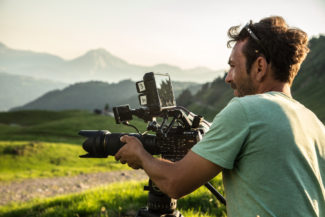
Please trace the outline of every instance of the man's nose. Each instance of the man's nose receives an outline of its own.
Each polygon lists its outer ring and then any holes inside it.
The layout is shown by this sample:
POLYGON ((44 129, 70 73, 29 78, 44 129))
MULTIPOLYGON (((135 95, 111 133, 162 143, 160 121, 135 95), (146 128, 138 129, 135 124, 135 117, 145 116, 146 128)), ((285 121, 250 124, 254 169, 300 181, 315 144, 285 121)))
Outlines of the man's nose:
POLYGON ((228 71, 225 78, 225 82, 227 83, 231 83, 232 79, 232 77, 230 73, 228 71))

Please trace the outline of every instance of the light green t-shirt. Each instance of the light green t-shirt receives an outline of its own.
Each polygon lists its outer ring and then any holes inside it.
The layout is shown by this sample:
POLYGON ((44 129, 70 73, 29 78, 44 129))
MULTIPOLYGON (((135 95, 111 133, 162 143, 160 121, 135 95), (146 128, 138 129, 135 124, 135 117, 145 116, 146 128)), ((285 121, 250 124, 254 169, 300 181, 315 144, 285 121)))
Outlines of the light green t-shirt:
POLYGON ((325 216, 325 127, 312 112, 293 99, 279 92, 269 92, 262 94, 247 96, 239 98, 235 97, 214 119, 210 129, 199 143, 192 148, 193 152, 224 168, 223 177, 227 202, 227 212, 229 217, 263 217, 267 216, 290 217, 325 216))

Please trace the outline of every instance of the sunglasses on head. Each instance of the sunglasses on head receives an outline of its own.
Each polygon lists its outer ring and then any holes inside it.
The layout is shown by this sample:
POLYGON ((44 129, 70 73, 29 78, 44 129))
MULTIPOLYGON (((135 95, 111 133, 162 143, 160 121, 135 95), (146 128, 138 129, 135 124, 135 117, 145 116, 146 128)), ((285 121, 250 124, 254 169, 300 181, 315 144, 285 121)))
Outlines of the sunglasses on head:
POLYGON ((251 24, 249 23, 245 25, 244 29, 248 32, 252 39, 254 39, 256 43, 260 46, 261 50, 265 57, 267 62, 268 62, 269 64, 270 60, 268 53, 267 54, 266 50, 262 44, 261 41, 251 29, 249 26, 251 24))

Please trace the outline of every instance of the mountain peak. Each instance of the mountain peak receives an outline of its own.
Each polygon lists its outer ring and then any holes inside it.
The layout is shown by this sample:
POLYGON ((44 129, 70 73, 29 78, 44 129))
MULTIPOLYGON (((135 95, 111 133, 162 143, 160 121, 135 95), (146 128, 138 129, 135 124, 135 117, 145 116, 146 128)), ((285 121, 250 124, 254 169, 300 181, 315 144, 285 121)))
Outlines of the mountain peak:
POLYGON ((111 55, 108 51, 103 48, 96 48, 98 49, 93 49, 87 52, 86 55, 88 54, 92 54, 105 55, 111 55))
POLYGON ((82 68, 86 68, 93 73, 95 73, 99 71, 107 70, 108 68, 117 67, 117 68, 122 67, 122 68, 126 65, 128 65, 125 61, 113 55, 106 50, 102 48, 98 48, 98 49, 91 50, 84 54, 84 55, 77 58, 71 61, 72 63, 81 65, 82 68))

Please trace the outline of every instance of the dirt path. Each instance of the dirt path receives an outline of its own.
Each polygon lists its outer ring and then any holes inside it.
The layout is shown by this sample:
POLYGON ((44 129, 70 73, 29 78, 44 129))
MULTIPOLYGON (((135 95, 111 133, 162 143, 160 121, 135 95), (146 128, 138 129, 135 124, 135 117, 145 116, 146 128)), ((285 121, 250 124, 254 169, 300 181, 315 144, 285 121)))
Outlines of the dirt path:
POLYGON ((0 206, 7 204, 14 201, 17 202, 24 202, 30 200, 34 198, 42 198, 71 193, 84 191, 84 190, 115 182, 131 180, 144 180, 148 178, 143 170, 128 170, 126 171, 118 171, 102 173, 88 174, 82 174, 77 176, 69 177, 41 178, 33 179, 29 179, 18 182, 5 183, 0 183, 0 206))

